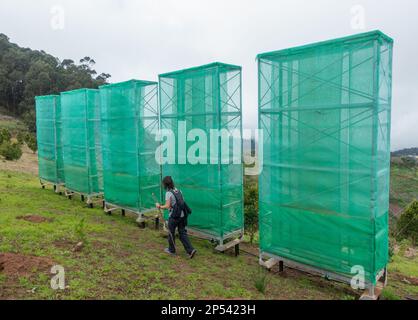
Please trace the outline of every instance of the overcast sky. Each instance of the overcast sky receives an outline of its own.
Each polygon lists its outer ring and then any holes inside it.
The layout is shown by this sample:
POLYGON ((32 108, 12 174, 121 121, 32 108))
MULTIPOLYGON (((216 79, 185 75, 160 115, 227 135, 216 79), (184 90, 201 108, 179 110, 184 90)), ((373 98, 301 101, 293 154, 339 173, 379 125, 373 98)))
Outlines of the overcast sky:
POLYGON ((12 42, 34 49, 41 49, 61 59, 68 58, 78 61, 86 55, 95 59, 97 72, 106 72, 112 74, 111 83, 131 79, 157 80, 158 74, 217 61, 241 65, 243 69, 243 93, 244 127, 255 128, 257 124, 257 69, 255 58, 258 53, 290 47, 376 29, 379 29, 395 39, 393 81, 392 150, 418 145, 418 0, 356 0, 273 0, 269 1, 223 0, 77 0, 0 0, 0 32, 10 37, 12 42))

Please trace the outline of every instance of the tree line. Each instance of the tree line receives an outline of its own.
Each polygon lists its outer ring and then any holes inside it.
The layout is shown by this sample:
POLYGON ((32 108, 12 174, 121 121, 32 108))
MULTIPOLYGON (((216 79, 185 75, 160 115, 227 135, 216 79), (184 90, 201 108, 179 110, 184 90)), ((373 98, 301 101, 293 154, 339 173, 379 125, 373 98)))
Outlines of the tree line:
POLYGON ((406 148, 408 149, 403 149, 392 153, 391 155, 395 157, 410 156, 418 156, 418 148, 406 148))
POLYGON ((10 40, 5 34, 0 34, 0 111, 21 119, 27 126, 29 131, 36 132, 35 117, 35 96, 55 94, 65 91, 82 88, 95 88, 106 83, 111 76, 105 72, 98 75, 94 69, 95 61, 89 57, 85 57, 77 63, 70 59, 61 60, 43 51, 33 50, 26 48, 22 48, 15 44, 10 42, 10 40))

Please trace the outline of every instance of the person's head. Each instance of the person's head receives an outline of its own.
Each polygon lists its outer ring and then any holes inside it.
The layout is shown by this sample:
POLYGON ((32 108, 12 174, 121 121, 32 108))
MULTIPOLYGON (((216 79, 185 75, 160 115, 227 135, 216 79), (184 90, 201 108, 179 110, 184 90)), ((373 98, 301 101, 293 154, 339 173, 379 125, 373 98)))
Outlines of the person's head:
POLYGON ((171 176, 166 176, 162 181, 163 186, 165 190, 171 190, 175 188, 174 183, 171 176))

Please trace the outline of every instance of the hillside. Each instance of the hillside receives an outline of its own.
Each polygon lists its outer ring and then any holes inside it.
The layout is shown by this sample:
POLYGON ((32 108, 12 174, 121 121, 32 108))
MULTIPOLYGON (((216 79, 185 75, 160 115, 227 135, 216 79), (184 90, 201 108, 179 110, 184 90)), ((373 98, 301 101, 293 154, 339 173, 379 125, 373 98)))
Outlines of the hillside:
MULTIPOLYGON (((89 209, 77 199, 71 201, 48 190, 42 190, 34 173, 24 173, 22 167, 14 167, 12 163, 4 163, 0 170, 0 202, 3 209, 0 216, 0 299, 223 299, 356 299, 360 295, 348 286, 289 269, 280 274, 276 268, 269 274, 258 266, 257 245, 242 244, 241 254, 237 259, 232 253, 220 254, 214 252, 212 244, 208 241, 192 239, 199 252, 196 258, 190 261, 182 252, 175 258, 169 257, 162 251, 167 243, 161 231, 154 230, 152 224, 143 229, 138 229, 133 216, 122 217, 118 212, 111 216, 106 216, 100 208, 89 209), (50 288, 50 267, 57 264, 62 265, 66 273, 67 288, 63 291, 55 291, 50 288), (78 241, 87 243, 81 250, 76 250, 78 241), (256 288, 265 287, 264 294, 256 288)), ((407 241, 394 246, 394 255, 389 268, 389 284, 382 296, 388 299, 418 299, 418 255, 407 241)), ((400 193, 404 200, 413 195, 407 188, 418 189, 415 185, 405 185, 405 193, 400 193)), ((393 186, 399 186, 403 180, 403 173, 398 175, 394 170, 393 186)), ((32 167, 36 168, 36 161, 32 161, 32 167)))
POLYGON ((94 69, 95 61, 89 57, 85 57, 77 63, 69 59, 60 59, 52 56, 43 51, 32 50, 28 48, 23 48, 16 44, 12 43, 6 35, 0 33, 0 114, 5 114, 21 118, 26 124, 31 131, 35 131, 34 97, 39 95, 58 94, 63 91, 81 88, 96 88, 101 85, 106 83, 110 75, 105 73, 98 75, 94 69))
POLYGON ((412 156, 418 156, 418 148, 406 148, 408 149, 404 149, 394 152, 392 152, 392 156, 395 157, 412 156))
MULTIPOLYGON (((222 254, 215 253, 210 242, 192 239, 199 252, 195 260, 188 260, 182 253, 172 260, 162 252, 167 240, 150 225, 145 229, 138 229, 133 216, 124 218, 117 213, 110 217, 105 215, 100 208, 88 209, 79 199, 71 201, 48 190, 41 190, 37 177, 37 156, 25 146, 22 158, 14 162, 0 161, 0 203, 3 210, 0 217, 0 299, 221 299, 356 299, 360 293, 351 290, 349 286, 328 281, 293 270, 287 269, 283 275, 276 270, 268 274, 258 266, 257 245, 244 244, 241 249, 241 257, 235 258, 232 253, 222 254), (50 288, 50 266, 59 264, 65 267, 68 287, 65 291, 55 291, 50 288), (80 240, 88 244, 80 251, 73 251, 80 240), (266 287, 264 294, 256 288, 264 283, 266 287), (184 272, 184 276, 179 277, 178 272, 184 272)), ((389 267, 390 273, 389 286, 382 295, 389 299, 405 298, 418 299, 418 257, 415 250, 406 242, 395 244, 393 249, 395 254, 389 267)), ((418 174, 416 168, 392 162, 391 195, 392 225, 405 206, 418 196, 418 174)), ((2 116, 0 120, 0 128, 7 128, 13 132, 26 129, 22 122, 12 117, 2 116)), ((257 191, 257 177, 246 177, 246 183, 257 191)))
POLYGON ((258 258, 244 253, 237 258, 231 253, 222 254, 214 253, 213 245, 207 241, 192 239, 199 252, 196 258, 190 261, 182 252, 174 259, 162 252, 167 240, 151 226, 144 229, 138 229, 134 217, 123 218, 119 213, 107 217, 100 208, 89 209, 78 200, 71 201, 48 190, 42 190, 35 176, 11 171, 0 171, 0 191, 3 210, 0 216, 0 264, 4 266, 0 274, 0 298, 45 299, 220 299, 338 299, 355 298, 354 294, 349 287, 289 270, 283 275, 278 275, 275 271, 268 275, 265 294, 258 292, 255 284, 266 273, 258 265, 258 258), (55 291, 50 288, 48 271, 52 264, 59 264, 65 267, 68 288, 63 291, 55 291), (80 251, 73 251, 74 247, 82 239, 88 244, 80 251))
POLYGON ((398 163, 393 161, 391 165, 391 185, 390 198, 391 212, 396 218, 401 213, 404 208, 414 200, 418 198, 418 166, 413 166, 409 167, 401 163, 398 163))

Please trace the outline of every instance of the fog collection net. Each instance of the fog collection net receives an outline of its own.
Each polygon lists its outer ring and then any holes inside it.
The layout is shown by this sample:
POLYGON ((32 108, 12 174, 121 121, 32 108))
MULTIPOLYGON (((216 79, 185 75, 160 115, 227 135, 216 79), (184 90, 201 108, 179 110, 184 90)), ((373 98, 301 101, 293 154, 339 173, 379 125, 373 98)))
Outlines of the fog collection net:
MULTIPOLYGON (((230 144, 221 146, 222 141, 228 143, 228 139, 211 138, 211 128, 217 134, 221 129, 242 132, 241 109, 241 67, 217 63, 160 75, 160 105, 161 129, 173 131, 176 141, 175 164, 162 164, 162 176, 172 176, 178 189, 182 191, 185 199, 191 208, 193 212, 189 219, 189 227, 217 238, 224 238, 233 233, 243 229, 243 168, 241 159, 242 155, 238 152, 232 152, 238 142, 238 151, 242 151, 242 144, 241 139, 229 139, 230 144), (211 147, 211 143, 218 143, 219 148, 211 147), (194 148, 196 144, 207 148, 194 148), (190 137, 186 138, 184 127, 190 137), (230 155, 229 162, 226 155, 230 155), (194 128, 194 133, 189 132, 194 128)), ((168 155, 163 152, 163 158, 168 155)))
POLYGON ((259 178, 260 192, 260 248, 262 252, 344 275, 352 275, 352 267, 357 266, 364 268, 367 282, 375 283, 377 274, 388 264, 388 219, 389 197, 392 40, 378 31, 364 34, 306 46, 259 55, 259 123, 264 132, 264 160, 263 171, 259 178))
POLYGON ((64 183, 64 176, 61 133, 61 113, 60 96, 50 95, 52 96, 46 96, 36 97, 36 116, 37 134, 38 150, 39 176, 41 180, 52 183, 56 185, 64 183))
POLYGON ((90 196, 98 195, 103 192, 101 138, 100 129, 100 118, 99 91, 92 89, 80 89, 61 93, 62 132, 65 185, 68 190, 90 196))
POLYGON ((127 82, 104 86, 100 88, 101 98, 101 113, 103 148, 104 190, 105 202, 139 213, 155 207, 156 198, 160 196, 161 179, 160 174, 160 166, 154 157, 159 144, 156 140, 159 122, 158 115, 158 84, 154 82, 132 80, 127 82))

